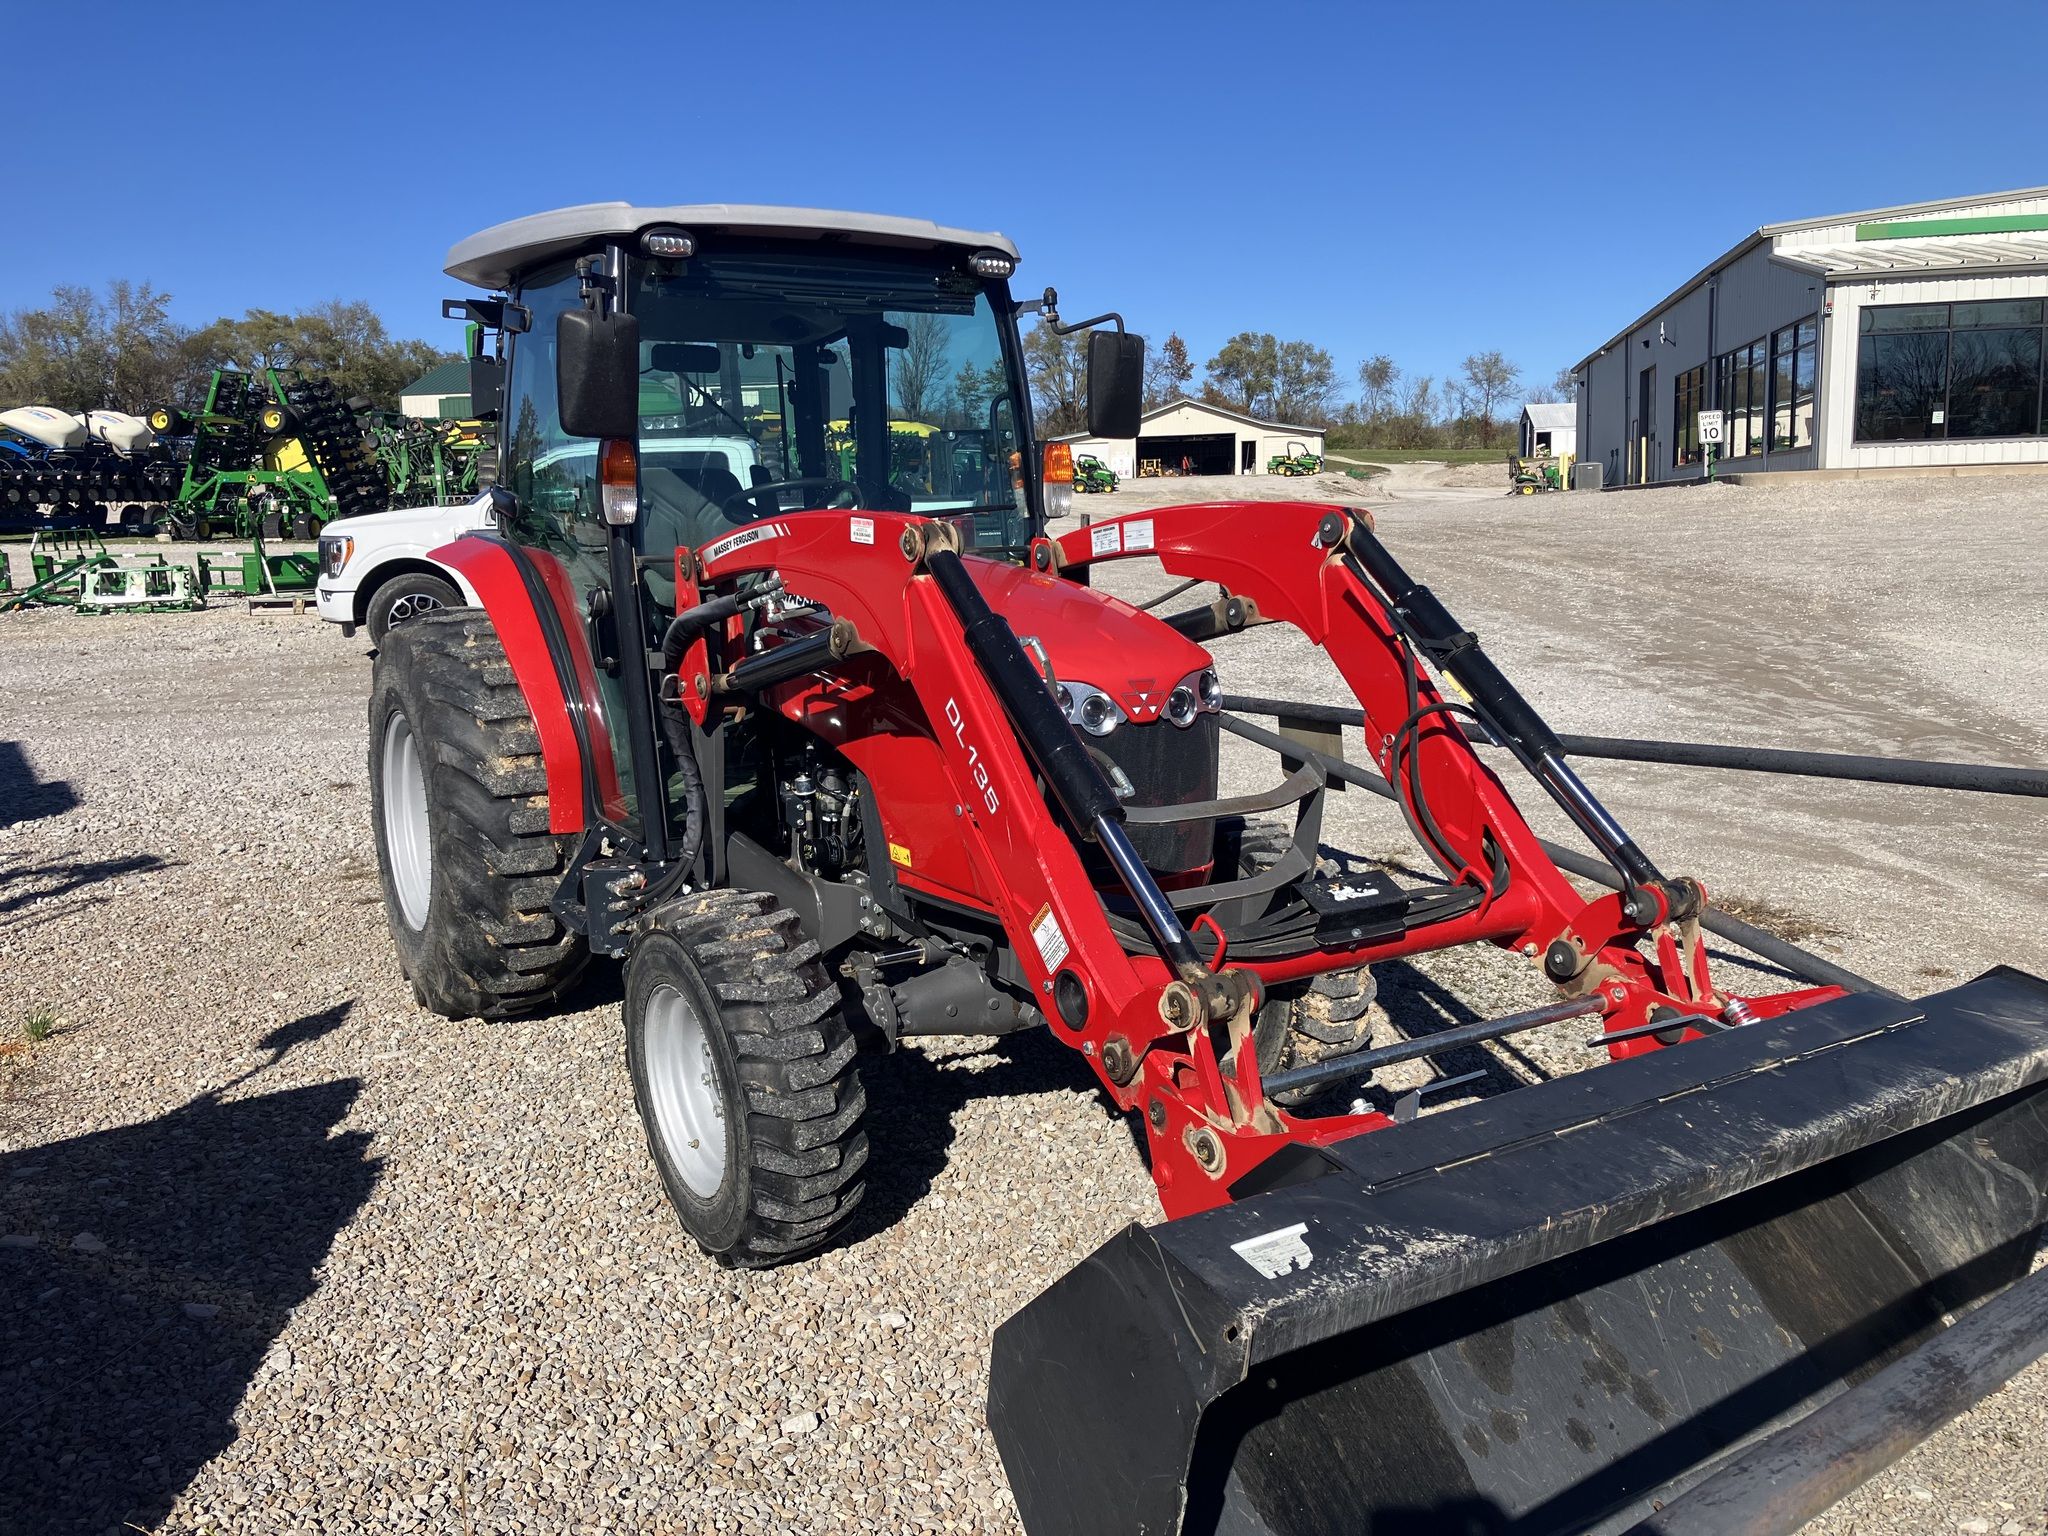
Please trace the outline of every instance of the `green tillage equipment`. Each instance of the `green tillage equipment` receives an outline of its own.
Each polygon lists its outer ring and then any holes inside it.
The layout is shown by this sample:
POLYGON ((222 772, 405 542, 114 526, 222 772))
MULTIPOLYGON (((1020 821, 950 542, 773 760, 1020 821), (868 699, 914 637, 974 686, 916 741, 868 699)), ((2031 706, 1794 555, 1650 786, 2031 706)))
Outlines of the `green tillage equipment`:
POLYGON ((271 368, 252 374, 223 369, 212 375, 204 408, 192 415, 164 406, 150 413, 149 424, 161 435, 191 432, 192 446, 171 518, 177 531, 205 534, 224 524, 240 536, 313 537, 325 523, 339 517, 385 510, 390 495, 381 473, 365 451, 357 422, 328 381, 296 377, 271 368))
POLYGON ((387 484, 392 506, 455 505, 474 499, 478 493, 480 456, 485 445, 471 432, 454 423, 383 414, 369 421, 365 442, 387 484))

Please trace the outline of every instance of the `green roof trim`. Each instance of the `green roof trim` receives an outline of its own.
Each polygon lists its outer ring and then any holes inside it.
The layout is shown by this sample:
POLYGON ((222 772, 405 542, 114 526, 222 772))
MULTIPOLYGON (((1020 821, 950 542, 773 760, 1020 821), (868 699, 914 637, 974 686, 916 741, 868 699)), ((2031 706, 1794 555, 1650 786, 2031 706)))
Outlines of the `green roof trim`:
POLYGON ((2020 214, 2014 215, 1962 217, 1857 224, 1854 237, 1859 241, 1872 241, 1930 236, 1947 236, 2010 232, 2048 231, 2048 214, 2020 214))
POLYGON ((401 396, 435 396, 468 393, 470 387, 469 366, 467 359, 455 359, 439 365, 401 391, 401 396))

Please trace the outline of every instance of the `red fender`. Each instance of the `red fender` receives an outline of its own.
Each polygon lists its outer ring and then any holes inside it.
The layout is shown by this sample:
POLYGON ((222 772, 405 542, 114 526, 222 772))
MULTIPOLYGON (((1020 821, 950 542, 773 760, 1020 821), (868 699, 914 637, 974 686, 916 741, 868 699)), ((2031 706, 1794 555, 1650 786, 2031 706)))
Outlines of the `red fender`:
POLYGON ((550 832, 577 833, 587 826, 584 766, 567 699, 531 593, 517 563, 522 554, 547 594, 567 640, 579 695, 574 704, 586 723, 600 805, 607 816, 623 818, 624 808, 583 622, 561 561, 547 551, 525 548, 517 553, 500 539, 470 535, 432 551, 430 558, 457 571, 476 593, 501 642, 537 731, 548 786, 550 832))

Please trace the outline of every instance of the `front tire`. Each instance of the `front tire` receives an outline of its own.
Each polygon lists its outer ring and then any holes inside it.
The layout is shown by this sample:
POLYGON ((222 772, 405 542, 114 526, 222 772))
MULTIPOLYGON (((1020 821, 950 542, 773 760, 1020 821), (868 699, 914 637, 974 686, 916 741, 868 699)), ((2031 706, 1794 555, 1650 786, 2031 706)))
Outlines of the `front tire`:
POLYGON ((628 1068, 652 1157, 681 1223, 702 1248, 728 1266, 756 1268, 780 1264, 826 1244, 840 1232, 862 1198, 868 1145, 862 1122, 866 1099, 854 1064, 855 1042, 841 1015, 841 995, 795 915, 766 894, 721 889, 693 894, 662 906, 636 940, 627 963, 624 1006, 628 1068))
POLYGON ((371 694, 369 767, 373 818, 387 918, 401 967, 421 1005, 447 1017, 498 1017, 534 1011, 560 997, 588 959, 581 940, 555 917, 550 903, 572 856, 575 837, 550 834, 546 775, 530 713, 489 621, 477 612, 454 610, 425 616, 395 631, 376 657, 371 694))
POLYGON ((375 589, 366 608, 365 624, 373 644, 381 646, 388 632, 396 626, 422 617, 429 613, 462 607, 462 596, 451 581, 425 572, 409 572, 390 578, 375 589))

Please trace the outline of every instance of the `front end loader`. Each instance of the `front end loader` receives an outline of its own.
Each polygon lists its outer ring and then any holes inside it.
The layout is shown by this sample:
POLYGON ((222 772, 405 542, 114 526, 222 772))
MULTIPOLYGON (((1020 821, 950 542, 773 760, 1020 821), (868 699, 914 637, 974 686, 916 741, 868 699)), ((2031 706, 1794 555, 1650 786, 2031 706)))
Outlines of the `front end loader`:
MULTIPOLYGON (((1012 299, 1016 250, 1004 237, 895 218, 747 207, 598 204, 511 222, 457 245, 447 270, 496 296, 462 302, 493 339, 471 392, 503 422, 497 532, 437 550, 482 602, 394 629, 376 660, 369 721, 373 814, 393 945, 421 1003, 450 1016, 514 1014, 553 1005, 593 955, 623 959, 626 1060, 653 1160, 686 1232, 721 1263, 760 1267, 797 1259, 841 1235, 864 1190, 862 1060, 917 1035, 1042 1031, 1078 1053, 1144 1144, 1166 1222, 1118 1235, 998 1328, 988 1416, 1027 1532, 1646 1531, 1726 1492, 1750 1452, 1796 1430, 1826 1451, 1875 1386, 1988 1347, 1987 1383, 2037 1343, 2040 1284, 2027 1277, 2048 1213, 2048 983, 2005 969, 1915 1001, 1857 982, 1742 995, 1709 972, 1703 884, 1663 870, 1597 799, 1541 716, 1356 508, 1290 503, 1164 507, 1047 535, 1017 320, 1089 332, 1089 435, 1136 434, 1143 345, 1112 314, 1066 326, 1056 298, 1012 299), (1283 737, 1269 785, 1223 794, 1220 737, 1265 735, 1222 711, 1221 643, 1269 623, 1290 624, 1330 658, 1364 710, 1371 766, 1434 875, 1402 878, 1323 846, 1324 796, 1341 763, 1283 737), (1494 944, 1541 973, 1555 1000, 1420 1040, 1373 1040, 1371 965, 1463 944, 1494 944), (1375 1077, 1395 1064, 1569 1020, 1608 1058, 1599 1067, 1454 1108, 1457 1077, 1394 1096, 1375 1077), (1473 745, 1498 741, 1613 869, 1617 891, 1590 899, 1569 883, 1473 745), (1094 568, 1133 558, 1223 595, 1163 617, 1096 591, 1094 568), (890 424, 911 415, 988 447, 945 481, 902 475, 890 424), (747 482, 711 443, 751 442, 747 482), (905 400, 912 375, 973 384, 905 400), (670 404, 655 431, 642 424, 650 379, 670 404)), ((1797 1479, 1783 1509, 1815 1509, 1933 1426, 1925 1409, 1860 1456, 1797 1479)))

